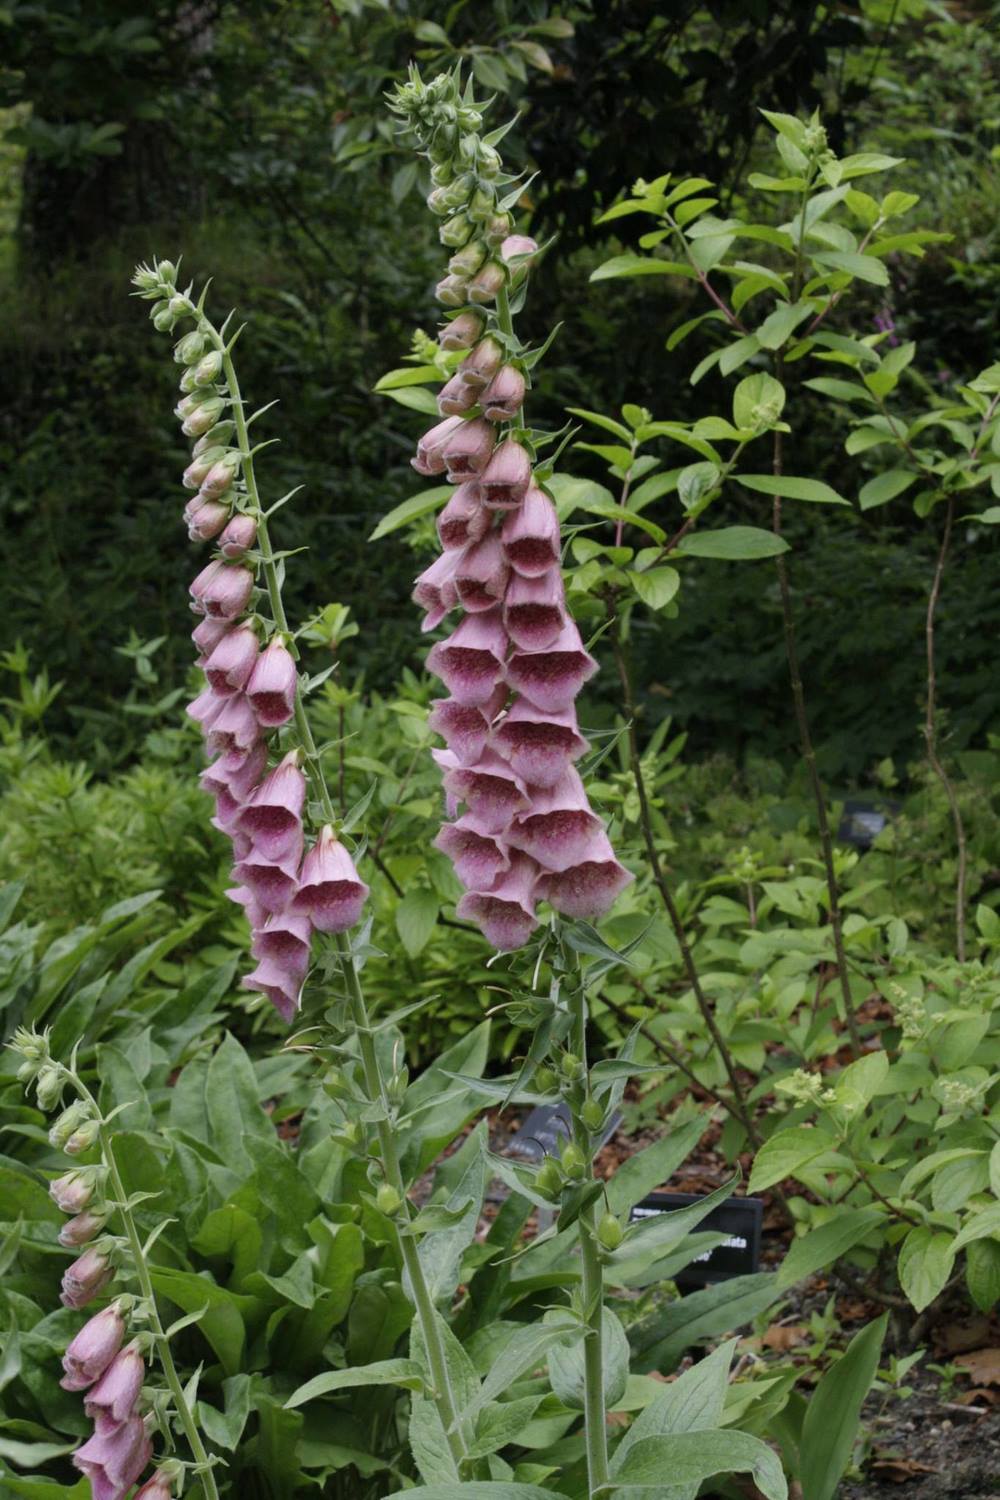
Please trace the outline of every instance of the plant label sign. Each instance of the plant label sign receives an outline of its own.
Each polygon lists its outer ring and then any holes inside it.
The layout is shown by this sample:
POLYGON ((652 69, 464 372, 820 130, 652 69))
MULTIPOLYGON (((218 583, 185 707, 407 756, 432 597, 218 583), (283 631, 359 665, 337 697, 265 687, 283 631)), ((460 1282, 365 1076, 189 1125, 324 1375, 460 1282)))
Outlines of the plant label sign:
MULTIPOLYGON (((729 1197, 701 1221, 696 1232, 714 1232, 727 1236, 721 1243, 701 1254, 674 1277, 679 1287, 693 1288, 701 1287, 756 1272, 759 1266, 763 1211, 763 1199, 749 1197, 729 1197)), ((634 1206, 629 1217, 631 1222, 698 1203, 700 1195, 675 1192, 654 1192, 634 1206)))
MULTIPOLYGON (((505 1153, 534 1161, 558 1152, 564 1142, 571 1134, 570 1115, 565 1102, 561 1101, 556 1106, 538 1106, 530 1112, 505 1148, 505 1153)), ((621 1113, 616 1112, 607 1123, 600 1139, 598 1149, 608 1142, 622 1121, 621 1113)))

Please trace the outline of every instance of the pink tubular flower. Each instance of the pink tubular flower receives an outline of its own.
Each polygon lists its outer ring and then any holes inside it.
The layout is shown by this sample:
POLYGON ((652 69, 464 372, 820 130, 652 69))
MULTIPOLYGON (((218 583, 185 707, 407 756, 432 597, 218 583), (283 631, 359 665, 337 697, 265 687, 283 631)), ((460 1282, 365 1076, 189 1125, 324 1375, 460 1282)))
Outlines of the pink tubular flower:
POLYGON ((68 1220, 62 1227, 58 1236, 59 1243, 67 1248, 76 1248, 90 1242, 100 1233, 107 1221, 107 1215, 98 1215, 87 1210, 68 1220))
POLYGON ((483 326, 483 316, 474 310, 467 310, 443 325, 438 336, 442 349, 449 351, 470 348, 480 337, 483 326))
POLYGON ((490 421, 501 422, 513 420, 520 411, 524 401, 526 385, 524 375, 512 365, 503 365, 480 398, 484 416, 490 421))
POLYGON ((508 643, 502 622, 501 611, 498 606, 492 610, 467 616, 448 639, 434 644, 427 658, 427 668, 443 681, 454 699, 464 706, 482 706, 491 700, 502 679, 508 643))
POLYGON ((245 914, 252 929, 256 930, 262 928, 267 922, 269 914, 257 901, 248 887, 238 886, 225 891, 227 898, 244 908, 245 914))
POLYGON ((510 577, 504 600, 503 618, 507 632, 516 647, 531 651, 545 649, 556 640, 567 622, 564 588, 559 568, 553 567, 538 577, 529 578, 515 572, 510 577))
POLYGON ((500 247, 500 254, 503 262, 509 262, 518 257, 532 256, 537 252, 538 246, 536 241, 531 237, 513 233, 505 238, 500 247))
POLYGON ((481 892, 489 890, 510 869, 510 856, 502 840, 495 833, 489 832, 474 814, 468 813, 454 823, 446 823, 434 839, 434 845, 451 859, 459 880, 468 889, 481 892))
POLYGON ((594 834, 581 859, 561 872, 541 874, 535 883, 534 892, 536 899, 543 899, 564 915, 595 921, 608 912, 619 894, 635 878, 617 860, 604 830, 594 834))
POLYGON ((456 484, 475 478, 486 466, 492 453, 495 440, 495 431, 492 425, 480 417, 467 421, 461 421, 460 426, 446 440, 443 451, 448 481, 456 484))
POLYGON ((411 464, 420 475, 431 476, 445 472, 444 446, 453 434, 463 423, 461 417, 449 417, 432 428, 419 439, 416 456, 411 460, 411 464))
POLYGON ((65 1374, 60 1383, 68 1390, 82 1390, 93 1384, 106 1370, 120 1349, 125 1329, 124 1320, 116 1305, 112 1304, 90 1318, 69 1344, 62 1361, 65 1374))
POLYGON ((302 979, 284 966, 272 960, 262 960, 253 971, 240 979, 240 988, 265 995, 284 1020, 290 1023, 301 1007, 302 979))
POLYGON ((49 1183, 49 1193, 58 1208, 65 1213, 77 1214, 85 1210, 92 1199, 96 1185, 95 1172, 91 1169, 84 1168, 72 1171, 49 1183))
POLYGON ((456 373, 440 391, 437 398, 438 410, 443 416, 460 415, 476 404, 477 397, 476 391, 456 373))
POLYGON ((417 577, 411 596, 414 602, 427 613, 421 627, 425 632, 436 627, 457 602, 457 593, 454 578, 457 556, 456 552, 445 552, 417 577))
POLYGON ((267 746, 259 740, 248 752, 235 751, 221 756, 202 773, 200 784, 203 790, 216 797, 225 790, 238 803, 245 802, 265 772, 267 761, 267 746))
POLYGON ((460 548, 478 540, 484 535, 491 525, 491 517, 483 506, 480 488, 476 482, 472 481, 461 485, 456 489, 437 518, 437 530, 442 547, 447 550, 460 548))
POLYGON ((560 550, 560 536, 558 516, 550 499, 537 486, 531 485, 520 508, 506 517, 502 528, 502 540, 509 561, 517 572, 528 578, 538 577, 559 564, 560 550))
POLYGON ((543 650, 534 652, 515 650, 506 666, 506 678, 509 685, 543 712, 556 712, 570 707, 583 685, 597 670, 597 662, 584 650, 579 631, 573 622, 569 621, 552 644, 543 650))
POLYGON ((206 742, 209 753, 216 755, 249 751, 259 740, 261 731, 258 720, 246 696, 240 692, 224 698, 222 708, 206 727, 206 742))
POLYGON ((464 705, 452 698, 433 700, 428 721, 430 728, 442 737, 461 762, 471 764, 478 760, 486 747, 491 725, 506 701, 507 689, 501 685, 487 702, 479 706, 464 705))
POLYGON ((191 608, 195 613, 202 614, 206 613, 203 600, 206 591, 223 564, 217 558, 207 564, 189 585, 189 593, 191 597, 191 608))
POLYGON ((560 781, 572 761, 580 758, 586 752, 587 742, 579 733, 575 710, 572 706, 560 711, 541 711, 525 698, 518 698, 495 728, 491 738, 492 747, 509 761, 514 772, 527 782, 539 788, 551 788, 560 781))
POLYGON ((228 507, 214 500, 197 496, 186 504, 182 517, 187 527, 189 541, 204 541, 213 538, 223 530, 229 518, 229 511, 228 507))
POLYGON ((515 815, 528 809, 531 805, 524 782, 499 755, 487 748, 476 764, 461 767, 447 751, 433 751, 434 757, 444 769, 444 788, 449 797, 465 802, 482 831, 492 833, 502 833, 515 815))
POLYGON ((266 913, 278 913, 286 909, 298 888, 298 854, 275 861, 268 860, 260 850, 252 847, 234 866, 233 873, 238 882, 248 889, 255 904, 266 913))
POLYGON ((251 950, 256 959, 276 963, 301 982, 304 978, 308 968, 311 940, 311 924, 308 916, 297 916, 287 911, 269 918, 265 926, 254 933, 251 950))
POLYGON ((206 614, 215 618, 233 619, 244 611, 254 587, 254 576, 250 570, 242 566, 220 563, 216 572, 212 574, 197 596, 206 614))
POLYGON ((487 388, 502 365, 504 354, 503 346, 494 338, 490 336, 481 340, 470 352, 460 364, 458 372, 462 380, 477 391, 487 388))
POLYGON ((173 1494, 173 1479, 169 1470, 159 1468, 150 1479, 135 1493, 134 1500, 172 1500, 173 1494))
POLYGON ((226 705, 227 699, 213 692, 211 688, 205 688, 185 709, 185 714, 201 727, 202 731, 206 736, 226 705))
POLYGON ((298 765, 298 751, 292 750, 257 788, 238 817, 236 828, 251 838, 254 850, 272 863, 300 857, 303 837, 302 815, 306 794, 306 780, 298 765))
POLYGON ((331 826, 326 825, 303 861, 299 890, 291 904, 292 914, 309 918, 316 929, 323 932, 342 932, 357 924, 370 889, 359 876, 349 852, 337 839, 331 826))
POLYGON ((210 689, 219 697, 224 697, 243 689, 258 658, 259 644, 255 633, 249 626, 241 626, 227 632, 205 662, 204 671, 210 689))
POLYGON ((145 1374, 145 1364, 137 1345, 133 1342, 117 1353, 98 1381, 89 1392, 84 1401, 85 1414, 93 1421, 103 1417, 108 1423, 121 1424, 131 1416, 142 1387, 145 1374))
POLYGON ((435 290, 435 297, 443 305, 449 307, 463 307, 469 300, 469 284, 465 278, 454 274, 450 274, 437 283, 435 290))
POLYGON ((257 533, 257 521, 247 514, 237 514, 228 522, 219 539, 219 549, 225 559, 240 560, 255 544, 257 533))
POLYGON ((107 1256, 101 1249, 91 1246, 64 1271, 60 1301, 64 1306, 79 1310, 98 1296, 111 1279, 114 1272, 107 1256))
POLYGON ((487 260, 468 284, 466 300, 474 304, 487 304, 493 300, 506 283, 507 277, 504 267, 496 261, 487 260))
POLYGON ((121 1424, 98 1422, 94 1434, 73 1456, 72 1462, 90 1481, 93 1500, 121 1500, 151 1460, 152 1445, 141 1417, 134 1415, 121 1424))
POLYGON ((531 464, 527 451, 519 444, 509 439, 498 445, 480 477, 483 502, 489 510, 508 511, 519 507, 527 495, 531 479, 531 464))
POLYGON ((201 619, 191 636, 200 653, 205 657, 209 656, 224 637, 233 627, 233 623, 227 620, 206 618, 201 619))
POLYGON ((293 717, 297 682, 297 673, 295 660, 282 639, 275 635, 258 659, 246 687, 249 703, 260 724, 267 729, 285 724, 293 717))
POLYGON ((582 780, 573 768, 567 767, 559 781, 550 788, 533 788, 531 808, 515 818, 507 834, 509 845, 530 855, 545 871, 562 872, 586 860, 595 844, 595 835, 605 834, 603 825, 590 806, 582 780))
POLYGON ((518 853, 511 856, 510 868, 490 890, 469 892, 461 898, 456 909, 459 917, 476 922, 492 945, 500 951, 510 951, 523 945, 537 925, 532 891, 538 871, 533 861, 525 855, 518 853))
POLYGON ((452 560, 454 583, 458 598, 468 613, 479 613, 490 609, 503 599, 510 570, 497 531, 489 531, 478 541, 471 544, 459 554, 451 552, 442 555, 452 560))

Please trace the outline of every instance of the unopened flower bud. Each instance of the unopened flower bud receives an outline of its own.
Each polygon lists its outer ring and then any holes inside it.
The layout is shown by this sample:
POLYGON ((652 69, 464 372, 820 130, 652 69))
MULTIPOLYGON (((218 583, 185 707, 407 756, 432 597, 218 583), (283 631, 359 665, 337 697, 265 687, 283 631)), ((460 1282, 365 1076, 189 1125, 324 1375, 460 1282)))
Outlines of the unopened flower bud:
POLYGON ((222 449, 218 456, 223 456, 224 446, 231 438, 235 425, 233 421, 229 420, 219 422, 211 432, 199 437, 192 447, 192 456, 197 457, 203 455, 207 449, 218 446, 222 449))
POLYGON ((103 1168, 92 1166, 75 1169, 50 1182, 49 1193, 58 1208, 65 1213, 80 1214, 91 1202, 104 1174, 103 1168))
POLYGON ((580 1148, 574 1142, 567 1142, 561 1153, 561 1163, 564 1170, 569 1177, 577 1179, 584 1175, 586 1168, 586 1160, 580 1148))
POLYGON ((431 212, 439 216, 446 216, 452 213, 452 205, 449 200, 447 190, 442 186, 438 186, 426 197, 426 205, 431 212))
POLYGON ((495 148, 484 143, 480 143, 478 151, 477 168, 480 174, 488 180, 492 179, 500 173, 502 166, 502 161, 500 155, 495 148))
POLYGON ((449 272, 453 275, 467 278, 473 276, 479 269, 486 257, 487 251, 485 244, 478 240, 473 240, 449 259, 449 272))
POLYGON ((477 344, 460 364, 458 374, 477 391, 487 388, 503 363, 504 353, 502 345, 490 335, 477 344))
POLYGON ((463 209, 466 204, 475 191, 476 185, 475 177, 470 173, 465 173, 455 178, 449 187, 446 195, 449 206, 453 211, 463 209))
POLYGON ((469 217, 464 212, 456 214, 445 222, 439 229, 439 238, 442 244, 458 249, 466 244, 473 234, 474 226, 469 217))
POLYGON ((182 422, 182 432, 187 436, 200 436, 210 430, 218 420, 224 408, 224 400, 220 397, 216 396, 208 399, 191 412, 182 422))
POLYGON ((179 381, 179 389, 184 394, 191 394, 196 388, 195 371, 193 367, 188 367, 183 371, 179 381))
POLYGON ((49 1060, 48 1031, 38 1033, 28 1028, 18 1027, 15 1032, 10 1045, 12 1049, 17 1052, 30 1063, 40 1064, 49 1060))
POLYGON ((540 1195, 551 1201, 555 1200, 560 1194, 563 1183, 562 1172, 554 1159, 548 1157, 540 1167, 535 1179, 535 1186, 540 1195))
POLYGON ((470 201, 467 211, 469 217, 479 224, 492 217, 496 208, 494 195, 490 190, 479 187, 470 201))
POLYGON ((207 496, 214 498, 223 494, 230 486, 240 463, 240 454, 230 453, 220 461, 213 463, 201 482, 200 489, 207 496))
POLYGON ((535 1070, 532 1081, 536 1092, 544 1095, 549 1093, 556 1087, 557 1079, 555 1072, 549 1066, 541 1066, 535 1070))
POLYGON ((55 1147, 61 1149, 76 1129, 91 1117, 91 1106, 83 1100, 76 1100, 61 1113, 53 1123, 49 1131, 49 1142, 55 1147))
MULTIPOLYGON (((175 1479, 179 1477, 174 1466, 158 1468, 152 1477, 143 1484, 135 1493, 134 1500, 175 1500, 173 1486, 175 1479)), ((175 1499, 179 1500, 179 1490, 175 1499)))
POLYGON ((64 1306, 76 1309, 84 1307, 103 1290, 113 1275, 113 1268, 107 1254, 99 1247, 91 1246, 67 1268, 62 1279, 62 1290, 60 1298, 64 1306))
POLYGON ((564 1077, 572 1080, 578 1078, 583 1070, 583 1065, 579 1057, 572 1053, 566 1052, 560 1057, 560 1069, 564 1077))
MULTIPOLYGON (((95 1382, 110 1365, 119 1351, 125 1332, 124 1318, 117 1305, 113 1303, 89 1319, 70 1342, 63 1358, 64 1376, 60 1383, 68 1390, 85 1390, 95 1382)), ((74 1263, 77 1267, 82 1265, 84 1257, 74 1263)))
POLYGON ((487 243, 492 248, 499 246, 511 234, 512 220, 509 214, 505 212, 498 212, 485 221, 481 227, 481 232, 487 243))
POLYGON ((99 1215, 88 1210, 81 1213, 70 1219, 62 1227, 58 1236, 59 1243, 68 1248, 76 1248, 88 1243, 100 1233, 107 1221, 107 1215, 99 1215))
POLYGON ((158 279, 162 282, 169 284, 173 284, 176 278, 176 268, 172 262, 166 258, 157 262, 156 267, 156 272, 158 279))
POLYGON ((376 1205, 380 1212, 389 1217, 396 1215, 402 1206, 402 1199, 396 1188, 391 1183, 383 1182, 378 1188, 376 1196, 376 1205))
POLYGON ((217 349, 213 349, 200 360, 195 369, 194 379, 198 386, 208 385, 217 380, 221 372, 223 363, 223 353, 217 349))
POLYGON ((513 365, 504 365, 495 376, 481 397, 484 415, 488 420, 500 422, 513 420, 519 413, 523 404, 525 393, 525 378, 513 365))
POLYGON ((90 1149, 97 1141, 100 1129, 100 1121, 96 1119, 90 1119, 74 1130, 64 1144, 63 1149, 68 1155, 79 1155, 90 1149))
POLYGON ((200 493, 185 506, 183 517, 188 529, 188 536, 191 541, 206 541, 218 535, 226 525, 230 516, 229 507, 214 500, 203 500, 200 493))
POLYGON ((59 1104, 65 1084, 61 1070, 53 1064, 45 1064, 38 1074, 36 1086, 36 1095, 38 1106, 42 1111, 47 1112, 53 1109, 59 1104))
POLYGON ((467 298, 473 304, 486 304, 493 301, 498 293, 506 283, 507 275, 502 265, 491 259, 483 265, 469 284, 467 298))
POLYGON ((196 330, 187 334, 179 340, 174 349, 174 358, 177 363, 187 366, 194 365, 200 358, 205 350, 206 338, 201 332, 196 330))
POLYGON ((430 174, 431 180, 435 187, 445 186, 453 180, 454 172, 450 163, 440 163, 433 166, 430 174))
POLYGON ((620 1245, 624 1236, 624 1232, 620 1222, 616 1216, 609 1211, 602 1216, 597 1227, 597 1236, 600 1243, 605 1249, 614 1250, 620 1245))
POLYGON ((605 1114, 604 1108, 596 1098, 590 1096, 584 1103, 581 1110, 581 1119, 588 1129, 594 1131, 600 1130, 604 1122, 605 1114))
POLYGON ((483 317, 478 311, 468 310, 460 314, 442 326, 439 332, 439 343, 444 350, 469 349, 479 340, 484 325, 483 317))
POLYGON ((442 305, 452 307, 464 307, 469 300, 469 283, 463 278, 449 275, 437 284, 435 288, 435 297, 442 305))
POLYGON ((169 307, 159 307, 152 313, 152 321, 155 328, 160 332, 168 332, 172 330, 175 320, 174 314, 170 311, 169 307))
POLYGON ((254 546, 257 534, 257 522, 251 516, 244 514, 236 514, 227 524, 219 539, 219 549, 223 557, 232 560, 240 560, 254 546))
POLYGON ((441 390, 437 398, 438 409, 443 416, 460 415, 476 404, 478 392, 458 374, 455 374, 441 390))

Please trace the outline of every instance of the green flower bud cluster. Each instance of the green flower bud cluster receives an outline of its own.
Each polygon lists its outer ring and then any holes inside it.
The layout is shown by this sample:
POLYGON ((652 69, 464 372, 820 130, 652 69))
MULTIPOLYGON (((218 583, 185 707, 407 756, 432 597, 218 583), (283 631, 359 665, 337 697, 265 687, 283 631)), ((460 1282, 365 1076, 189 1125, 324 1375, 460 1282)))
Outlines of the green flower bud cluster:
POLYGON ((798 1104, 820 1105, 824 1103, 831 1103, 837 1098, 833 1089, 825 1089, 820 1076, 805 1069, 798 1069, 776 1083, 776 1090, 798 1104))

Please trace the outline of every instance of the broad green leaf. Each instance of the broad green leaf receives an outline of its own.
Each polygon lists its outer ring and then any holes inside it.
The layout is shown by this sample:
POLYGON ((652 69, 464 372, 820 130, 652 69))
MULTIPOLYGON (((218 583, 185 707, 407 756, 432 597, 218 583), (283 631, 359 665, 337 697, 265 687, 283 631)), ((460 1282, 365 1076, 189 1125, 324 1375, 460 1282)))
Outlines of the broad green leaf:
POLYGON ((849 505, 848 501, 839 495, 828 485, 820 481, 797 476, 757 474, 739 474, 732 477, 746 488, 774 496, 818 503, 849 505))
POLYGON ((187 1314, 205 1309, 197 1324, 198 1329, 214 1350, 228 1376, 235 1376, 240 1371, 245 1339, 244 1313, 253 1315, 262 1305, 254 1298, 236 1295, 197 1273, 153 1267, 151 1274, 155 1290, 187 1314))
POLYGON ((646 606, 655 611, 662 609, 675 597, 680 584, 680 576, 673 567, 663 566, 641 571, 630 570, 627 575, 634 591, 646 606))
POLYGON ((889 1059, 884 1051, 868 1053, 849 1065, 837 1076, 834 1087, 836 1104, 848 1115, 857 1114, 864 1110, 878 1091, 889 1071, 889 1059))
MULTIPOLYGON (((567 1406, 575 1410, 583 1410, 585 1405, 585 1337, 570 1344, 555 1344, 548 1350, 548 1369, 553 1392, 567 1406)), ((608 1307, 602 1308, 602 1351, 605 1403, 606 1409, 612 1410, 625 1391, 629 1365, 629 1344, 620 1320, 608 1307)), ((562 1319, 562 1313, 556 1312, 555 1317, 562 1319)))
MULTIPOLYGON (((843 158, 838 162, 843 180, 859 176, 889 170, 904 163, 905 158, 895 158, 878 152, 859 152, 843 158)), ((912 195, 901 195, 897 196, 911 197, 912 195)))
MULTIPOLYGON (((622 1438, 611 1459, 610 1471, 613 1478, 617 1477, 630 1450, 643 1439, 717 1428, 722 1420, 726 1397, 729 1371, 736 1342, 733 1338, 686 1371, 675 1381, 665 1386, 633 1422, 622 1438)), ((698 1487, 697 1483, 681 1487, 672 1486, 663 1490, 664 1500, 694 1500, 698 1487)), ((618 1500, 641 1500, 639 1493, 624 1487, 618 1500)))
POLYGON ((654 1190, 668 1182, 673 1174, 695 1148, 705 1128, 705 1119, 699 1118, 690 1121, 679 1129, 670 1132, 627 1159, 607 1183, 607 1197, 610 1210, 617 1215, 622 1215, 654 1190))
POLYGON ((815 1128, 807 1126, 796 1126, 778 1132, 765 1142, 755 1159, 748 1186, 750 1193, 762 1191, 789 1177, 793 1177, 800 1169, 835 1146, 834 1138, 815 1128))
POLYGON ((716 1475, 726 1473, 749 1473, 758 1490, 768 1500, 786 1500, 788 1491, 780 1459, 763 1441, 744 1432, 707 1429, 641 1439, 628 1452, 613 1481, 615 1489, 626 1486, 663 1490, 668 1479, 671 1487, 683 1485, 695 1486, 716 1475))
POLYGON ((899 1186, 899 1196, 903 1198, 912 1196, 917 1187, 950 1162, 980 1155, 981 1151, 974 1147, 958 1147, 936 1152, 918 1161, 907 1171, 899 1186))
POLYGON ((610 432, 626 443, 632 443, 632 434, 627 427, 606 415, 579 408, 566 408, 570 413, 579 417, 610 432))
POLYGON ((441 507, 454 491, 452 485, 440 485, 423 491, 401 503, 383 517, 369 536, 368 541, 375 541, 441 507))
POLYGON ((376 1362, 370 1365, 323 1372, 299 1387, 284 1403, 286 1409, 296 1408, 320 1397, 344 1389, 368 1386, 399 1386, 410 1391, 420 1391, 425 1388, 419 1365, 413 1359, 396 1358, 376 1362))
POLYGON ((970 1295, 978 1308, 985 1313, 991 1312, 1000 1300, 1000 1240, 984 1238, 970 1243, 966 1249, 966 1281, 970 1295))
POLYGON ((399 368, 392 370, 378 380, 373 388, 377 392, 384 392, 395 389, 441 381, 442 377, 440 371, 433 365, 399 368))
POLYGON ((808 1231, 802 1236, 794 1240, 778 1271, 778 1279, 783 1289, 836 1261, 864 1239, 872 1229, 884 1219, 883 1212, 875 1207, 853 1210, 839 1211, 834 1219, 808 1231))
POLYGON ((772 426, 779 421, 785 404, 786 392, 780 381, 765 372, 760 372, 740 380, 733 394, 733 419, 738 429, 755 430, 772 426))
POLYGON ((783 304, 776 308, 762 323, 755 333, 760 347, 771 350, 776 350, 784 344, 797 327, 814 312, 810 303, 799 302, 792 304, 783 304))
MULTIPOLYGON (((872 448, 893 441, 892 434, 869 426, 859 426, 850 433, 845 443, 845 450, 850 455, 855 455, 867 451, 872 448)), ((998 508, 998 518, 1000 518, 1000 508, 998 508)))
POLYGON ((274 1128, 262 1107, 253 1066, 242 1046, 231 1033, 227 1033, 209 1062, 205 1082, 205 1103, 213 1144, 224 1162, 234 1169, 249 1168, 252 1162, 243 1139, 253 1134, 269 1141, 274 1141, 274 1128))
POLYGON ((836 251, 826 251, 812 255, 814 262, 821 267, 828 268, 836 272, 841 272, 874 285, 887 286, 890 280, 888 269, 882 261, 871 255, 836 251))
POLYGON ((419 386, 385 390, 379 393, 408 408, 436 418, 440 417, 437 399, 429 390, 419 386))
POLYGON ((855 1335, 842 1358, 828 1370, 819 1382, 806 1408, 801 1445, 801 1478, 803 1500, 833 1500, 850 1459, 859 1423, 861 1408, 875 1377, 889 1314, 884 1314, 855 1335))
POLYGON ((990 1236, 1000 1235, 1000 1202, 990 1206, 975 1214, 964 1226, 953 1242, 952 1248, 955 1253, 977 1240, 990 1236))
POLYGON ((733 526, 712 531, 692 533, 682 539, 678 546, 678 551, 686 555, 728 561, 755 560, 777 556, 789 550, 789 542, 766 529, 746 526, 733 526))
POLYGON ((803 382, 804 386, 835 399, 849 402, 860 400, 870 405, 874 404, 874 398, 865 386, 842 380, 823 377, 814 377, 803 382))
MULTIPOLYGON (((862 511, 880 506, 895 498, 913 485, 919 476, 902 469, 893 469, 878 475, 863 486, 859 494, 859 504, 862 511)), ((879 435, 878 441, 884 441, 883 437, 879 435)))
POLYGON ((608 279, 617 279, 651 275, 681 276, 690 279, 696 279, 697 273, 687 264, 674 262, 652 257, 644 257, 629 252, 611 258, 595 270, 588 279, 592 282, 608 279))
POLYGON ((738 1178, 734 1178, 709 1194, 684 1207, 643 1218, 628 1227, 621 1245, 606 1256, 607 1280, 616 1285, 640 1285, 649 1280, 648 1272, 715 1208, 729 1196, 738 1178))
POLYGON ((909 1231, 899 1251, 897 1271, 903 1292, 918 1313, 927 1307, 941 1292, 951 1273, 957 1248, 961 1248, 956 1237, 946 1232, 937 1232, 925 1226, 916 1226, 909 1231))
POLYGON ((551 1500, 551 1491, 534 1485, 511 1482, 472 1481, 463 1483, 438 1483, 414 1487, 406 1491, 407 1500, 551 1500))
POLYGON ((411 958, 417 957, 426 945, 434 930, 438 918, 440 906, 439 899, 433 891, 415 886, 400 900, 395 910, 395 925, 404 947, 411 958))

